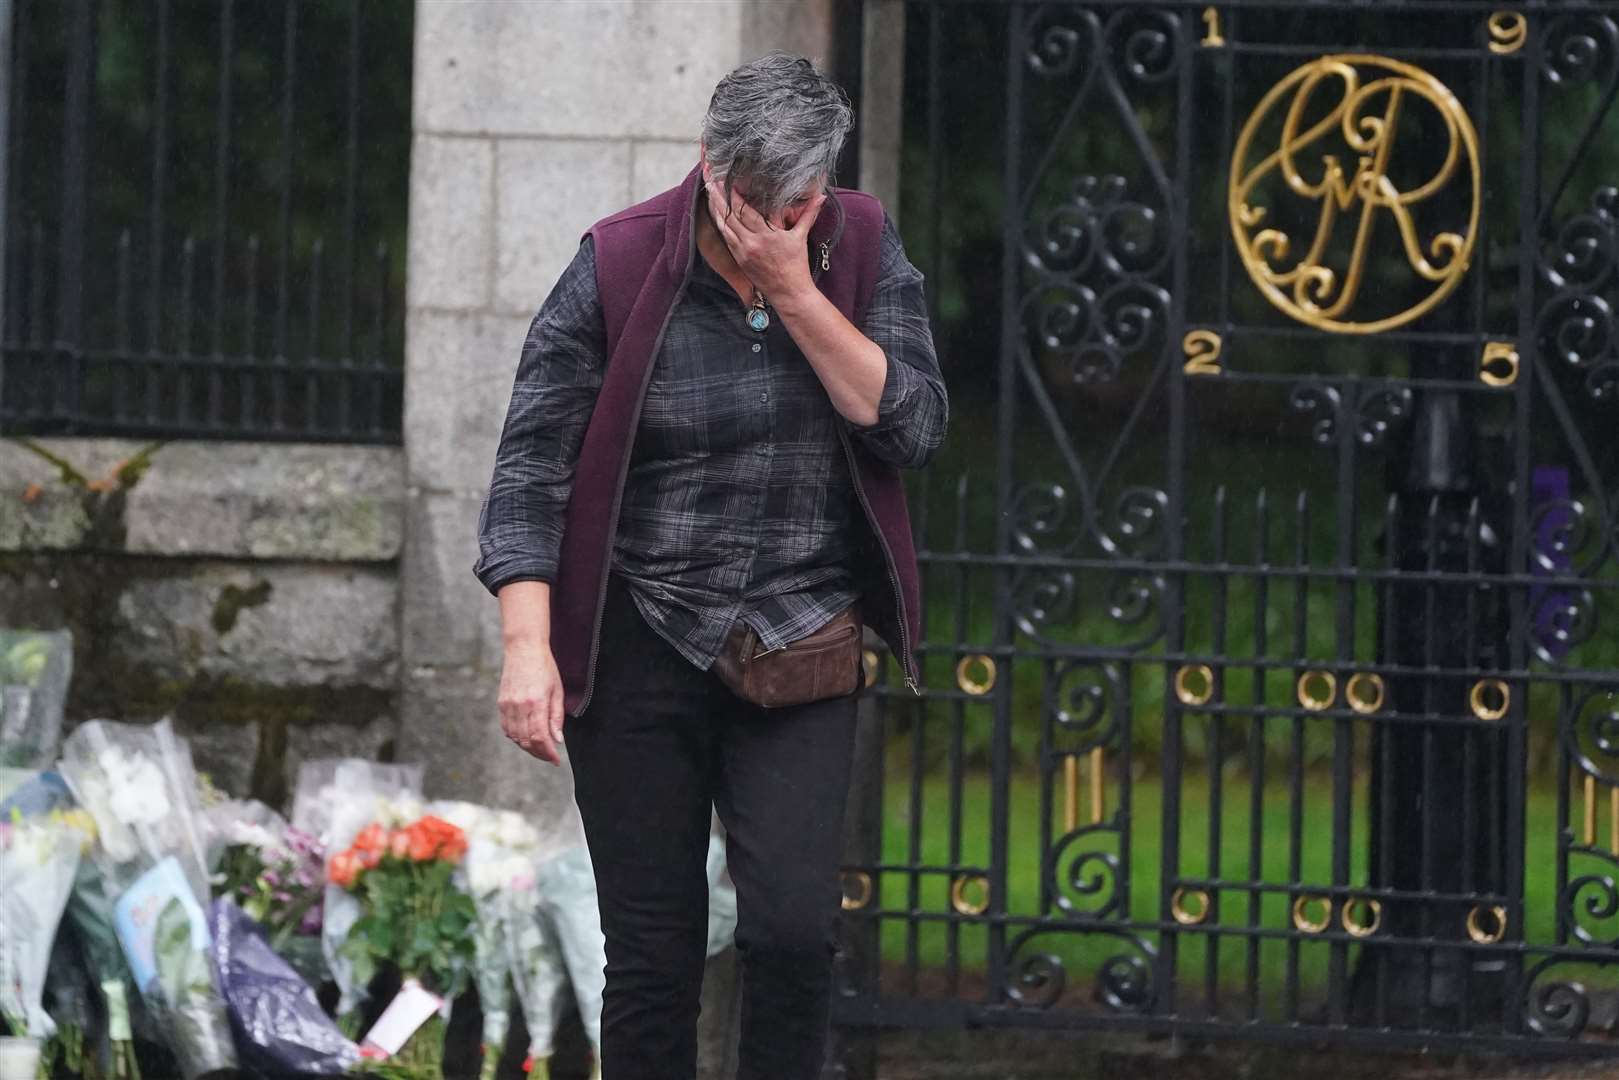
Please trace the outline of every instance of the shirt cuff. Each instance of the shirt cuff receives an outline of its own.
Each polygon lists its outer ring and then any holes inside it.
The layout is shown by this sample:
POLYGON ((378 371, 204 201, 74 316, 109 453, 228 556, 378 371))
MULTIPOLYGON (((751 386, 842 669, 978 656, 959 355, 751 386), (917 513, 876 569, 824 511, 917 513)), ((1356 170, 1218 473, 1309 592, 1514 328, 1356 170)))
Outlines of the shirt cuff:
POLYGON ((897 361, 885 352, 887 367, 884 385, 879 398, 877 421, 871 425, 849 424, 852 430, 862 433, 872 433, 884 431, 894 426, 905 404, 910 398, 920 376, 907 364, 897 361))
POLYGON ((520 581, 536 581, 555 585, 556 575, 553 569, 535 563, 514 560, 486 567, 482 565, 477 566, 474 572, 489 593, 497 596, 502 587, 520 581))

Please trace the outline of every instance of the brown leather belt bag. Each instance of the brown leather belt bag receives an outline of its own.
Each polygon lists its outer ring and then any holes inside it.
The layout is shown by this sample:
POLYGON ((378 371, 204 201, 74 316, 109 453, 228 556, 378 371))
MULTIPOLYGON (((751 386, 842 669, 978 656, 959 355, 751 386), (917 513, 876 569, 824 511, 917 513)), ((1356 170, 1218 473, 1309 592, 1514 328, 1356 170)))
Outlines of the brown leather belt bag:
POLYGON ((815 632, 776 649, 763 650, 756 631, 740 620, 734 625, 712 669, 732 692, 747 702, 767 708, 781 708, 853 694, 862 680, 862 622, 857 605, 851 605, 815 632))

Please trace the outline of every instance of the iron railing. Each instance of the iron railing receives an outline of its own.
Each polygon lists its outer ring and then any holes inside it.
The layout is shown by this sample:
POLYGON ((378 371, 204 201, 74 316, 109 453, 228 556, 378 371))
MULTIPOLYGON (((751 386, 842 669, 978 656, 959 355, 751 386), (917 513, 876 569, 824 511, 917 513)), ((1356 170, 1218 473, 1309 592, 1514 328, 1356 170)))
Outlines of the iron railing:
POLYGON ((403 249, 409 140, 411 5, 159 0, 15 0, 12 40, 0 388, 0 427, 5 433, 396 442, 400 433, 403 249))
POLYGON ((890 685, 875 654, 871 750, 858 772, 837 1019, 846 1038, 872 1026, 984 1025, 1139 1030, 1369 1045, 1619 1055, 1610 1016, 1619 992, 1619 403, 1619 4, 1387 0, 1375 4, 934 2, 908 5, 909 170, 901 219, 912 255, 926 272, 956 410, 947 450, 913 493, 927 604, 922 697, 890 685))

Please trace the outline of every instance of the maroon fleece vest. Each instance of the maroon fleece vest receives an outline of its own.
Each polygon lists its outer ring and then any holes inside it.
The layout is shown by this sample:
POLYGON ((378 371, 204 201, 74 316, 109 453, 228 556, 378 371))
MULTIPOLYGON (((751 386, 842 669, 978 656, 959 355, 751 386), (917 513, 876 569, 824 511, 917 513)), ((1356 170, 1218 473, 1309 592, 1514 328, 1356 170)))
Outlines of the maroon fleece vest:
MULTIPOLYGON (((607 579, 624 483, 642 404, 669 317, 685 290, 696 254, 693 221, 699 173, 695 168, 680 186, 601 221, 591 228, 599 293, 607 332, 608 365, 578 458, 552 597, 552 649, 564 684, 566 713, 577 716, 587 707, 592 691, 607 579)), ((919 639, 918 573, 904 492, 898 470, 868 453, 858 440, 845 438, 869 529, 863 529, 855 571, 864 593, 862 607, 867 622, 900 659, 908 681, 918 678, 912 650, 919 639)), ((883 217, 879 201, 862 193, 836 188, 810 234, 816 263, 825 244, 830 266, 819 274, 818 287, 857 326, 865 313, 878 275, 883 217)))

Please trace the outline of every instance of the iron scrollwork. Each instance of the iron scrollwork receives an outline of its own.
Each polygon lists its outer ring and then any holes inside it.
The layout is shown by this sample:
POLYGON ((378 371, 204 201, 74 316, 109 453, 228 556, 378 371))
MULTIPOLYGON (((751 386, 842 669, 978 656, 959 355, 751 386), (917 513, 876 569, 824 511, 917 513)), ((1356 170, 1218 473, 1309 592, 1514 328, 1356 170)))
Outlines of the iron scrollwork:
POLYGON ((1121 838, 1118 829, 1110 825, 1089 825, 1068 833, 1052 849, 1048 860, 1049 886, 1053 901, 1062 912, 1071 917, 1098 921, 1117 915, 1123 910, 1123 898, 1121 894, 1122 860, 1118 851, 1086 846, 1098 842, 1117 847, 1121 838))
MULTIPOLYGON (((1132 1014, 1149 1013, 1156 998, 1154 975, 1155 950, 1150 943, 1134 935, 1111 931, 1099 931, 1122 942, 1121 950, 1104 960, 1099 967, 1094 992, 1097 1001, 1114 1012, 1132 1014)), ((1062 999, 1068 987, 1068 972, 1060 956, 1033 946, 1037 938, 1051 932, 1034 927, 1015 938, 1008 947, 1010 980, 1005 992, 1011 1004, 1021 1008, 1043 1010, 1050 1009, 1062 999)))
POLYGON ((1605 187, 1594 194, 1589 212, 1575 216, 1563 224, 1542 264, 1542 276, 1555 291, 1540 310, 1538 324, 1542 353, 1585 375, 1585 390, 1594 400, 1619 402, 1619 325, 1611 301, 1619 271, 1619 188, 1605 187))
POLYGON ((1613 785, 1619 784, 1619 689, 1589 689, 1574 700, 1559 722, 1565 748, 1579 770, 1603 783, 1613 785))

